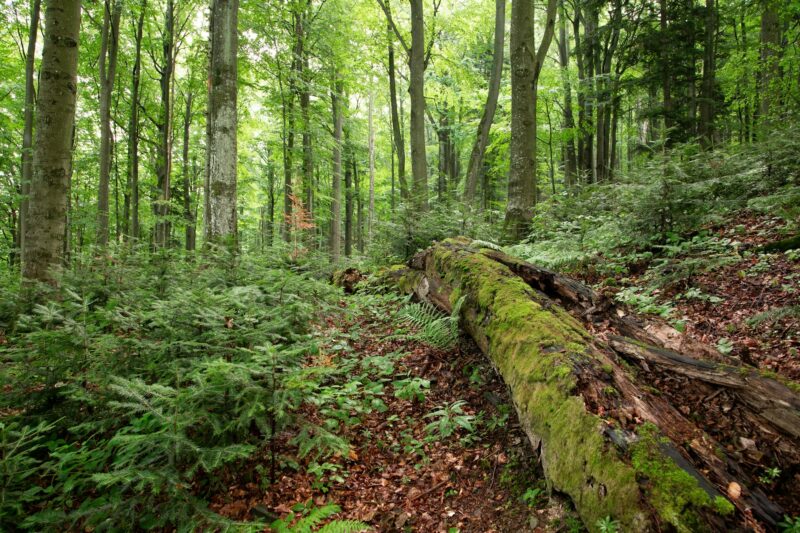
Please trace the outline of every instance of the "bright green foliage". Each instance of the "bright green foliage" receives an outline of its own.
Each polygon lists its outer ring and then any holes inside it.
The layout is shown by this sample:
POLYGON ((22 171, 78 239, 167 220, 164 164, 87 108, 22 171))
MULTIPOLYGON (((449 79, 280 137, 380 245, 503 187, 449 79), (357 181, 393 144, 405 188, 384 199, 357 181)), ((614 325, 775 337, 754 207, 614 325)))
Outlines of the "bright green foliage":
POLYGON ((476 429, 475 419, 476 417, 465 412, 463 407, 467 403, 461 399, 451 404, 443 406, 425 415, 424 417, 433 420, 424 427, 430 439, 445 439, 451 436, 460 428, 472 434, 476 429))
POLYGON ((275 533, 357 533, 369 529, 368 525, 361 522, 349 520, 334 520, 320 527, 321 522, 340 512, 339 506, 331 504, 320 507, 300 503, 296 505, 293 510, 286 518, 275 521, 270 526, 275 533))
POLYGON ((426 390, 430 388, 430 381, 422 378, 414 377, 395 381, 392 384, 395 390, 394 395, 398 398, 410 401, 416 401, 420 402, 424 401, 426 390))
POLYGON ((596 522, 596 527, 600 533, 617 533, 620 531, 619 527, 619 522, 615 521, 609 516, 601 519, 596 522))
POLYGON ((783 519, 778 525, 782 533, 800 533, 800 517, 794 517, 794 518, 785 515, 783 519))
POLYGON ((457 342, 459 335, 459 318, 460 310, 463 300, 458 300, 450 316, 444 315, 427 302, 416 302, 405 305, 399 312, 399 318, 419 330, 412 337, 439 348, 447 348, 452 346, 457 342))
POLYGON ((16 306, 4 309, 8 343, 1 348, 3 381, 12 385, 1 407, 12 413, 0 425, 0 482, 3 528, 60 529, 70 524, 82 527, 140 528, 223 529, 234 524, 207 510, 205 498, 222 466, 248 458, 265 447, 277 432, 291 431, 299 457, 313 453, 315 459, 350 450, 336 429, 353 414, 382 408, 382 384, 371 381, 366 374, 342 385, 325 383, 332 375, 353 369, 354 362, 340 368, 305 366, 318 350, 310 329, 320 309, 325 309, 338 293, 327 284, 285 268, 280 262, 256 262, 244 257, 208 257, 203 263, 190 263, 167 255, 154 257, 151 267, 140 255, 116 256, 114 266, 82 257, 79 267, 65 277, 60 288, 47 303, 27 306, 22 294, 15 294, 16 306), (314 405, 325 418, 318 427, 297 415, 303 405, 314 405))

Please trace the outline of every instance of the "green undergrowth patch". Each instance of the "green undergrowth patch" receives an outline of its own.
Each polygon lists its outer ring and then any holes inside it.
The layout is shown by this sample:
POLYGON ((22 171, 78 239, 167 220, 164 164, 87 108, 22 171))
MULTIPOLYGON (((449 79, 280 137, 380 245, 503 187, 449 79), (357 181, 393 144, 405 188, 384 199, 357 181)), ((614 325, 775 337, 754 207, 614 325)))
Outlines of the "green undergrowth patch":
MULTIPOLYGON (((264 523, 238 523, 213 513, 207 499, 218 490, 223 473, 264 452, 277 434, 289 434, 298 461, 310 469, 334 454, 346 454, 349 446, 340 431, 362 413, 382 409, 382 383, 368 377, 383 364, 376 361, 350 379, 341 378, 358 364, 318 364, 321 318, 339 312, 340 291, 319 279, 314 269, 279 258, 215 255, 185 257, 174 251, 154 253, 120 251, 104 258, 78 257, 57 288, 21 288, 17 279, 3 280, 2 293, 10 299, 0 308, 3 343, 0 347, 0 376, 4 388, 0 408, 0 528, 4 531, 90 529, 262 530, 264 523), (320 413, 321 422, 312 421, 304 414, 310 408, 320 413)), ((347 360, 347 339, 342 339, 335 357, 347 360)))

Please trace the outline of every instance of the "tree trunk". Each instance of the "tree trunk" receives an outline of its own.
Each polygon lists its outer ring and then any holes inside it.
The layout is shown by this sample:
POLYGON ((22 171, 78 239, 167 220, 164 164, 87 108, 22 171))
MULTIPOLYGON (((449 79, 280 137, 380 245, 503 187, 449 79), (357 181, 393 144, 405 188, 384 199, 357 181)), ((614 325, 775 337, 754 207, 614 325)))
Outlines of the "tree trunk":
POLYGON ((536 164, 537 128, 536 105, 538 93, 538 80, 541 69, 554 34, 557 0, 548 0, 544 33, 538 49, 534 55, 535 46, 534 31, 534 12, 532 0, 526 0, 512 4, 511 39, 512 91, 511 142, 510 151, 510 172, 508 186, 508 200, 504 225, 506 237, 509 241, 520 241, 526 234, 536 200, 536 164))
POLYGON ((425 40, 424 27, 423 0, 410 0, 411 12, 411 46, 409 56, 410 83, 409 87, 411 111, 410 126, 410 138, 413 182, 412 200, 417 212, 427 211, 428 197, 428 183, 425 126, 425 106, 424 85, 425 63, 425 40))
POLYGON ((156 165, 157 185, 156 197, 153 203, 153 209, 155 217, 154 242, 156 246, 162 247, 167 245, 171 229, 168 217, 170 213, 172 158, 172 127, 173 123, 172 96, 172 81, 174 73, 175 60, 174 53, 174 19, 175 11, 174 0, 168 0, 164 17, 164 27, 162 39, 162 64, 156 67, 160 74, 159 84, 161 97, 158 128, 159 139, 156 165))
POLYGON ((359 253, 363 254, 364 248, 364 222, 363 199, 361 192, 361 177, 358 170, 358 163, 354 153, 352 158, 353 172, 354 197, 355 201, 355 233, 354 240, 359 253))
POLYGON ((353 233, 353 196, 352 169, 353 149, 349 141, 349 132, 347 128, 344 129, 344 143, 345 151, 347 155, 344 172, 345 194, 344 251, 346 257, 351 257, 352 253, 353 233))
POLYGON ((375 216, 375 136, 373 120, 374 108, 374 96, 370 89, 368 108, 368 136, 369 180, 369 187, 367 235, 368 243, 372 244, 375 216))
POLYGON ((22 146, 21 174, 20 185, 21 198, 19 214, 19 227, 16 235, 18 242, 14 244, 21 250, 24 245, 24 240, 28 215, 29 198, 32 173, 33 147, 33 127, 35 100, 35 83, 34 78, 36 45, 39 27, 41 0, 34 0, 31 7, 31 17, 25 59, 25 90, 24 119, 22 146))
POLYGON ((721 395, 737 407, 732 415, 744 423, 760 449, 775 453, 785 468, 796 469, 800 463, 800 397, 785 386, 753 370, 692 358, 696 355, 721 357, 715 349, 689 340, 663 322, 640 320, 580 283, 461 238, 448 240, 418 254, 409 262, 410 268, 389 269, 383 278, 450 314, 457 308, 462 326, 490 359, 510 389, 516 411, 534 449, 539 450, 543 469, 552 487, 570 497, 585 524, 594 532, 598 521, 610 515, 619 523, 619 531, 734 531, 742 522, 758 531, 774 527, 785 511, 762 492, 757 479, 763 468, 740 461, 710 433, 727 440, 736 437, 715 425, 711 415, 686 418, 676 406, 685 410, 688 402, 698 411, 721 395))
MULTIPOLYGON (((391 22, 387 20, 388 46, 388 61, 392 134, 395 151, 397 158, 397 168, 401 199, 404 200, 409 200, 409 190, 407 182, 405 162, 405 145, 400 120, 396 83, 396 72, 394 46, 394 39, 392 31, 391 22)), ((388 1, 387 9, 391 8, 388 1)))
POLYGON ((206 194, 205 231, 206 242, 223 243, 235 248, 238 236, 237 219, 237 87, 238 21, 239 0, 213 0, 211 10, 211 48, 208 105, 208 136, 207 145, 208 169, 206 194))
POLYGON ((143 35, 144 18, 148 0, 142 0, 139 9, 138 19, 136 24, 135 37, 135 52, 131 88, 131 106, 128 129, 127 178, 127 190, 125 196, 123 213, 124 223, 123 233, 134 240, 138 239, 140 235, 139 226, 139 185, 138 181, 139 163, 138 147, 139 143, 139 93, 141 70, 141 50, 143 35))
POLYGON ((715 103, 716 73, 716 46, 717 24, 717 8, 714 0, 706 0, 706 23, 703 62, 703 73, 701 90, 699 131, 701 145, 705 148, 709 148, 713 145, 714 127, 715 103))
POLYGON ((577 167, 577 157, 575 149, 575 125, 572 104, 572 91, 569 74, 569 36, 566 23, 567 19, 564 0, 559 1, 559 35, 558 44, 559 60, 564 96, 562 130, 564 141, 564 180, 565 188, 570 189, 576 185, 577 167))
POLYGON ((100 93, 99 98, 100 130, 99 177, 97 212, 97 236, 96 241, 99 246, 104 246, 108 244, 109 222, 109 198, 111 159, 111 99, 115 81, 119 39, 119 29, 122 6, 122 0, 113 0, 113 8, 110 0, 105 0, 103 7, 104 13, 99 64, 100 93))
POLYGON ((504 48, 505 24, 505 14, 506 0, 495 0, 495 11, 494 43, 491 73, 486 103, 472 150, 468 166, 465 184, 464 199, 468 205, 473 205, 479 176, 483 164, 483 159, 489 140, 489 136, 496 109, 502 79, 504 48))
POLYGON ((760 56, 761 60, 760 93, 760 101, 759 116, 762 127, 769 123, 779 103, 779 92, 776 86, 780 75, 780 69, 779 65, 781 46, 781 31, 777 0, 761 0, 762 7, 761 28, 761 47, 760 56))
MULTIPOLYGON (((663 112, 665 130, 670 130, 674 125, 672 94, 671 95, 672 75, 668 48, 665 44, 662 48, 661 66, 662 74, 663 112)), ((659 0, 659 15, 660 31, 663 39, 667 39, 668 25, 668 4, 667 0, 659 0)))
POLYGON ((333 174, 331 209, 331 222, 330 241, 331 259, 334 264, 340 260, 341 240, 341 197, 342 175, 342 141, 343 119, 340 100, 344 89, 342 80, 336 79, 331 93, 333 124, 334 124, 333 133, 334 140, 332 160, 333 174))
POLYGON ((25 279, 54 282, 62 265, 66 227, 66 217, 72 149, 72 139, 68 132, 73 131, 77 88, 77 66, 81 8, 81 0, 45 0, 45 32, 37 110, 36 140, 34 148, 28 215, 22 253, 22 274, 25 279))
POLYGON ((192 185, 190 175, 189 155, 190 131, 192 117, 193 93, 190 91, 186 96, 186 103, 184 115, 183 142, 182 150, 183 168, 183 198, 184 216, 186 225, 185 232, 185 247, 187 251, 194 251, 196 247, 196 222, 192 208, 192 185))

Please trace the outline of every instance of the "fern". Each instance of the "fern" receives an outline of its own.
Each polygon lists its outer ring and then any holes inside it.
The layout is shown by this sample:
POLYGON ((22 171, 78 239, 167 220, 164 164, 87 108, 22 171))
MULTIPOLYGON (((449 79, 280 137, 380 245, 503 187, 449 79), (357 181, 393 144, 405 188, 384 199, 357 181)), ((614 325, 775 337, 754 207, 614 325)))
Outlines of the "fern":
POLYGON ((779 307, 755 314, 755 315, 747 319, 748 326, 752 327, 756 327, 765 322, 774 323, 786 318, 800 318, 800 305, 793 306, 789 306, 779 307))
POLYGON ((311 533, 315 531, 319 533, 357 533, 369 529, 368 525, 362 522, 351 520, 334 520, 320 527, 321 523, 342 510, 337 504, 329 504, 324 506, 307 508, 302 505, 296 511, 308 513, 298 519, 294 511, 289 513, 286 518, 277 520, 270 525, 274 533, 311 533))
POLYGON ((411 337, 435 347, 445 349, 453 346, 458 342, 460 313, 464 302, 464 296, 454 304, 451 315, 445 315, 439 311, 432 305, 426 302, 408 303, 398 313, 398 319, 418 329, 411 337))

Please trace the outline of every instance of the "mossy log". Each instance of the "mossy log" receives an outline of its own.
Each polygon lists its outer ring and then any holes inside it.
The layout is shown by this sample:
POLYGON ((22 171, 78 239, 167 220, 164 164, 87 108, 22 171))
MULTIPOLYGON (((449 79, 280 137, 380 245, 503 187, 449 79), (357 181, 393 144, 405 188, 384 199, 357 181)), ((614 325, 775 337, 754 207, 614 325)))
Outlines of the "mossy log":
POLYGON ((794 249, 800 249, 800 235, 795 235, 795 236, 777 241, 765 244, 757 248, 758 253, 766 253, 785 252, 794 249))
POLYGON ((768 497, 711 436, 652 387, 637 380, 635 365, 651 365, 740 393, 750 415, 764 431, 784 440, 790 456, 798 448, 800 401, 797 395, 783 384, 752 371, 745 372, 689 357, 715 355, 713 348, 688 342, 666 324, 645 322, 629 314, 584 285, 492 249, 482 248, 465 238, 446 240, 414 256, 407 267, 393 267, 383 279, 449 313, 462 297, 461 322, 508 385, 519 419, 540 459, 550 487, 569 496, 589 530, 597 530, 597 521, 609 516, 621 523, 621 531, 728 531, 743 526, 757 530, 773 530, 785 511, 768 497), (609 338, 591 333, 599 323, 617 336, 609 338))

